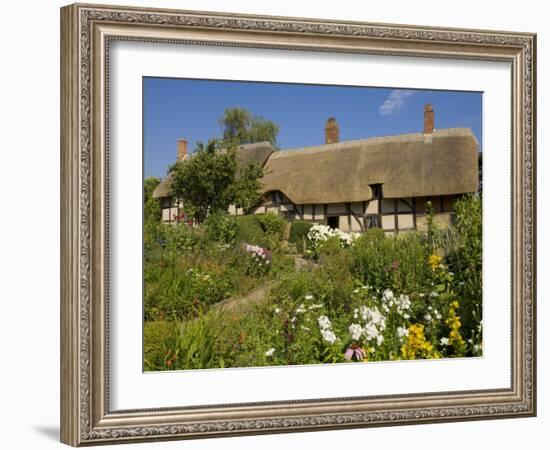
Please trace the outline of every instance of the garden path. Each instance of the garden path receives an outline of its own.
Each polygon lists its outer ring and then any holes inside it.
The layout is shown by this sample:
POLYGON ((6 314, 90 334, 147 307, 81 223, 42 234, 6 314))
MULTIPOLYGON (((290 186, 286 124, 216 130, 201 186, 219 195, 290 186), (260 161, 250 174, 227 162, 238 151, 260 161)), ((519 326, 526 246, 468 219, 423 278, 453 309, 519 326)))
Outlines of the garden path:
POLYGON ((225 311, 230 311, 234 309, 243 305, 250 304, 256 304, 261 302, 267 297, 266 295, 270 289, 275 283, 273 280, 249 292, 245 295, 240 297, 226 299, 219 302, 211 307, 214 309, 219 309, 225 311))

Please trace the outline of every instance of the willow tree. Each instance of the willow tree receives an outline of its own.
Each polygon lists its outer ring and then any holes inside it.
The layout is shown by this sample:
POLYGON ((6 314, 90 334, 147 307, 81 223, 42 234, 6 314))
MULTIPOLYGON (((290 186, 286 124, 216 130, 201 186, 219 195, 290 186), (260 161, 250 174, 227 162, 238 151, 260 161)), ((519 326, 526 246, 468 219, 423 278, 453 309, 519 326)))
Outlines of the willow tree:
POLYGON ((219 120, 222 130, 224 141, 231 141, 239 145, 265 141, 269 142, 275 147, 277 147, 276 139, 279 132, 279 126, 273 122, 252 114, 247 109, 235 107, 225 109, 224 114, 219 120))

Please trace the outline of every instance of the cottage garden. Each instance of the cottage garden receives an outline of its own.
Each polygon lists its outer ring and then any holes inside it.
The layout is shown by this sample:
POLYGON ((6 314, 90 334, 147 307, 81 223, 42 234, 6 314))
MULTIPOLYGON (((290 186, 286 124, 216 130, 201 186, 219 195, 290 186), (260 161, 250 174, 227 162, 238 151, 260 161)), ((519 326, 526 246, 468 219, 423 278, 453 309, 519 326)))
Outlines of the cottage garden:
POLYGON ((320 224, 298 220, 288 223, 276 214, 262 214, 235 216, 223 213, 210 214, 202 224, 148 222, 145 226, 144 265, 145 289, 144 296, 145 370, 162 370, 330 363, 365 363, 376 361, 482 356, 481 197, 470 195, 455 202, 456 219, 450 228, 439 229, 428 214, 427 229, 390 235, 375 227, 361 234, 348 233, 320 224), (260 291, 260 297, 247 302, 247 294, 260 291))

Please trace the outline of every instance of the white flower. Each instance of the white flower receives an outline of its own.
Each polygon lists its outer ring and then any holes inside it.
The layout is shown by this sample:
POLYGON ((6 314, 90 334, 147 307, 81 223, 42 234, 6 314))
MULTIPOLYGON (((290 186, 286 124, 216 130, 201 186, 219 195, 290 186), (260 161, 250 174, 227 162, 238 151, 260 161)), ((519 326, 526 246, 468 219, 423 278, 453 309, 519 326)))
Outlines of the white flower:
POLYGON ((313 305, 309 306, 308 310, 319 309, 319 308, 323 308, 323 304, 311 304, 313 305))
POLYGON ((399 314, 404 315, 404 311, 410 309, 411 303, 410 298, 406 295, 400 295, 400 297, 396 300, 397 310, 399 314))
POLYGON ((372 323, 369 323, 365 325, 364 332, 366 339, 369 341, 377 338, 379 334, 377 327, 372 323))
POLYGON ((377 336, 377 345, 379 346, 383 343, 384 339, 384 336, 380 334, 380 335, 377 336))
POLYGON ((387 289, 383 291, 382 295, 382 299, 384 302, 388 302, 394 299, 394 295, 392 291, 389 289, 387 289))
POLYGON ((440 343, 442 346, 446 346, 450 345, 450 343, 449 338, 443 337, 440 339, 440 343))
POLYGON ((475 344, 473 347, 473 348, 476 353, 480 351, 482 348, 482 346, 478 344, 475 344))
POLYGON ((311 300, 315 297, 314 296, 310 294, 306 294, 308 295, 305 295, 305 300, 311 300))
POLYGON ((424 319, 428 322, 430 322, 432 320, 432 316, 430 314, 426 314, 424 317, 424 319))
POLYGON ((397 335, 401 340, 405 337, 409 335, 409 331, 407 328, 403 327, 397 327, 397 335))
POLYGON ((363 332, 363 328, 358 324, 351 324, 349 327, 349 332, 353 340, 359 340, 361 337, 363 332))
POLYGON ((437 320, 441 320, 442 318, 442 316, 438 310, 435 310, 434 312, 437 320))
POLYGON ((430 293, 430 297, 434 298, 439 296, 439 294, 437 292, 433 291, 430 293))
POLYGON ((359 289, 354 289, 353 292, 355 294, 357 294, 359 291, 359 289))
POLYGON ((358 308, 355 308, 354 311, 353 315, 354 319, 357 319, 358 317, 358 308))
POLYGON ((324 315, 323 315, 318 318, 318 323, 321 330, 328 329, 332 328, 331 327, 331 323, 328 317, 324 315))
POLYGON ((274 310, 276 314, 279 314, 281 310, 279 309, 281 308, 276 307, 278 308, 274 308, 276 309, 274 310))
POLYGON ((331 344, 332 344, 337 340, 336 336, 332 330, 328 329, 322 329, 321 332, 323 339, 327 342, 331 344))
POLYGON ((300 304, 298 308, 295 311, 297 314, 305 312, 306 310, 305 306, 302 304, 300 304))
POLYGON ((307 327, 303 325, 300 327, 304 330, 309 332, 310 330, 311 332, 310 328, 307 327))
POLYGON ((265 352, 265 356, 270 357, 274 354, 275 350, 275 348, 271 348, 265 352))
POLYGON ((403 314, 403 318, 405 319, 409 319, 410 317, 410 315, 408 314, 403 314))

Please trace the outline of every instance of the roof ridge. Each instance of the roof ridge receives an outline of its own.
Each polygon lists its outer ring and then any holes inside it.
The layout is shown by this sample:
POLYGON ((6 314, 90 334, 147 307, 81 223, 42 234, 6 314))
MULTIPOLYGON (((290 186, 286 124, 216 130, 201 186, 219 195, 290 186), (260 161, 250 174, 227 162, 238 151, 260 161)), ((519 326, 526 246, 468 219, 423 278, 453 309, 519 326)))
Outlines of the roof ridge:
MULTIPOLYGON (((322 144, 310 146, 281 149, 270 156, 273 157, 277 155, 282 156, 286 154, 307 150, 326 150, 330 149, 337 150, 343 147, 356 144, 378 144, 386 142, 401 142, 423 140, 424 138, 424 133, 420 132, 409 133, 394 135, 375 136, 367 138, 347 140, 329 144, 322 144)), ((452 128, 438 129, 434 130, 434 137, 439 137, 456 135, 460 135, 460 132, 469 132, 473 137, 473 133, 469 127, 456 127, 452 128)))

